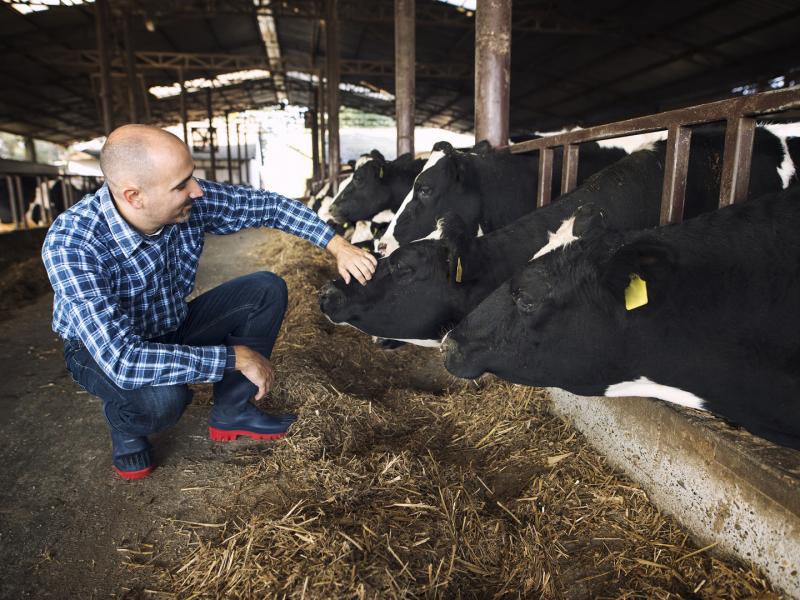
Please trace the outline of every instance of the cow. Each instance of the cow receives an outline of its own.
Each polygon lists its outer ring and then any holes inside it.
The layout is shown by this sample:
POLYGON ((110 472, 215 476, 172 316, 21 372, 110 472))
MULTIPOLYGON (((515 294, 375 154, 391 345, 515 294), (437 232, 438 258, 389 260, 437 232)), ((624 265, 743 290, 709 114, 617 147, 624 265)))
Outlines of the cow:
MULTIPOLYGON (((322 289, 320 301, 322 311, 332 322, 349 324, 373 336, 402 340, 421 345, 436 346, 446 331, 455 325, 517 269, 533 258, 580 238, 595 229, 630 230, 658 226, 666 143, 661 140, 650 147, 635 152, 592 176, 583 184, 556 202, 528 214, 502 229, 477 238, 453 215, 446 216, 440 226, 440 239, 421 240, 405 246, 379 261, 374 278, 365 286, 347 285, 340 279, 322 289)), ((688 218, 717 208, 724 133, 720 128, 704 129, 693 132, 687 179, 685 214, 688 218)), ((749 197, 756 197, 782 188, 778 168, 784 157, 779 138, 759 127, 755 135, 749 197)))
POLYGON ((613 232, 578 243, 528 264, 497 289, 448 334, 442 345, 447 369, 458 377, 475 378, 485 371, 519 384, 562 388, 573 393, 590 396, 648 396, 717 414, 768 440, 800 449, 800 236, 800 185, 752 201, 730 206, 675 225, 622 234, 613 232))
POLYGON ((387 161, 378 150, 373 150, 370 154, 362 156, 356 164, 355 171, 342 185, 329 210, 334 219, 340 223, 370 220, 376 215, 397 211, 413 184, 414 180, 422 169, 426 161, 422 159, 415 159, 411 153, 404 154, 392 161, 387 161))
POLYGON ((17 219, 23 220, 35 198, 37 193, 37 181, 35 177, 23 175, 17 176, 11 175, 7 175, 0 180, 0 223, 5 224, 12 224, 14 221, 14 213, 17 212, 17 219), (17 200, 17 206, 15 210, 12 210, 11 201, 11 193, 9 186, 13 188, 13 195, 17 200), (19 213, 19 197, 20 191, 22 198, 22 214, 19 213), (19 180, 19 187, 16 185, 19 180))
MULTIPOLYGON (((513 154, 507 150, 493 150, 487 143, 477 152, 463 152, 456 150, 447 142, 440 142, 435 145, 427 164, 414 183, 413 194, 398 211, 379 245, 385 254, 392 253, 399 245, 423 238, 435 231, 437 220, 447 212, 459 214, 472 232, 488 233, 513 222, 534 209, 538 178, 538 152, 519 154, 513 154)), ((625 151, 617 148, 603 148, 592 142, 582 144, 578 169, 578 183, 584 181, 588 176, 626 156, 625 151)), ((560 195, 561 151, 554 152, 554 196, 560 195)))

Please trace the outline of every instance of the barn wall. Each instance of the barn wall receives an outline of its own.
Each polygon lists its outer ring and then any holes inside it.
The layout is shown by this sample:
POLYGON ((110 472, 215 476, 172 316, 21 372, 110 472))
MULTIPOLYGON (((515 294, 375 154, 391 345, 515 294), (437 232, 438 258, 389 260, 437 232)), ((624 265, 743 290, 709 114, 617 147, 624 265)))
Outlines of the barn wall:
POLYGON ((718 543, 713 550, 737 556, 760 567, 775 586, 794 599, 800 597, 800 453, 776 447, 725 425, 707 414, 677 408, 660 401, 643 398, 580 397, 556 388, 548 388, 554 412, 575 425, 608 459, 611 464, 627 474, 641 485, 660 509, 674 516, 697 537, 701 545, 718 543))

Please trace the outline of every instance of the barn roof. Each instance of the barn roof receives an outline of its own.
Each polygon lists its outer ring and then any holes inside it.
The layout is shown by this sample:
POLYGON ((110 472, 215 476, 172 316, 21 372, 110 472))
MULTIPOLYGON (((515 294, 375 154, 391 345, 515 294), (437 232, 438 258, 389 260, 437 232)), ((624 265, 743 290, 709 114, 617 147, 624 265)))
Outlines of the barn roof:
MULTIPOLYGON (((513 137, 577 124, 587 126, 764 89, 800 78, 800 5, 793 0, 675 0, 668 2, 629 0, 528 0, 515 0, 513 10, 510 129, 513 137)), ((126 17, 138 72, 137 92, 156 86, 175 86, 179 64, 186 80, 246 71, 249 77, 214 89, 212 100, 216 113, 275 105, 281 101, 309 105, 309 75, 326 63, 322 0, 111 0, 112 63, 116 110, 121 122, 127 119, 128 91, 125 56, 126 17)), ((0 7, 0 41, 5 59, 0 67, 0 130, 62 143, 100 136, 98 60, 93 5, 64 0, 57 6, 22 14, 13 5, 42 5, 56 0, 4 0, 0 7)), ((416 0, 416 123, 465 131, 473 128, 474 12, 435 0, 416 0)), ((390 116, 394 111, 394 55, 393 0, 339 0, 342 104, 390 116)), ((178 96, 158 98, 148 93, 147 109, 153 123, 174 124, 180 120, 178 96)), ((189 118, 203 118, 206 113, 206 91, 200 89, 189 94, 189 118)))

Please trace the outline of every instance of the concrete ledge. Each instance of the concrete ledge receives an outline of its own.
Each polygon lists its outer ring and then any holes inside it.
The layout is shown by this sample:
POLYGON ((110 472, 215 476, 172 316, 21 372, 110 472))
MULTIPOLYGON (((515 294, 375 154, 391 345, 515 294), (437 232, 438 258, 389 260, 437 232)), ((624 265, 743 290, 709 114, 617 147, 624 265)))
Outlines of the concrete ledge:
POLYGON ((645 398, 613 398, 577 396, 556 388, 548 388, 554 412, 571 423, 619 469, 643 486, 655 504, 678 519, 703 544, 717 543, 715 550, 736 556, 761 568, 774 586, 793 598, 800 598, 800 452, 776 446, 730 426, 708 414, 645 398))

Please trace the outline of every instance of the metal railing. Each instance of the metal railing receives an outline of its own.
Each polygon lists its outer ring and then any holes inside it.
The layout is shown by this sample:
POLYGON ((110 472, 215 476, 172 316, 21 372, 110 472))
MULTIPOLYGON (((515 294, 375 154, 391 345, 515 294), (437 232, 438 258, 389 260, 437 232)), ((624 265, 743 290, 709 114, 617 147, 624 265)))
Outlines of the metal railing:
POLYGON ((576 187, 580 143, 637 134, 668 131, 660 224, 678 223, 682 220, 691 136, 690 126, 722 121, 726 122, 725 142, 721 177, 719 206, 723 207, 746 198, 749 182, 753 142, 757 117, 800 107, 800 86, 787 89, 767 92, 694 106, 534 139, 510 146, 512 154, 539 150, 539 174, 536 204, 538 209, 550 203, 552 194, 553 154, 555 148, 563 147, 561 194, 567 193, 576 187))

